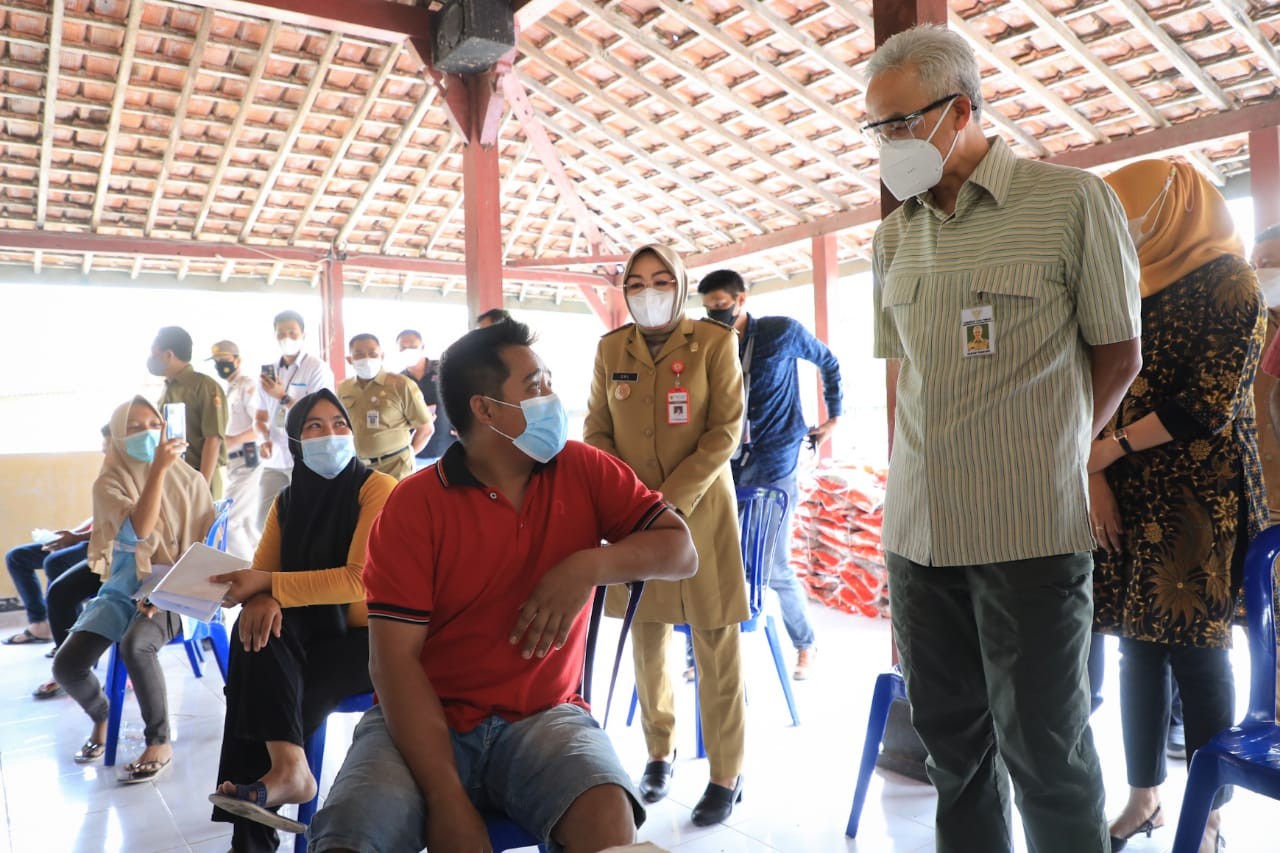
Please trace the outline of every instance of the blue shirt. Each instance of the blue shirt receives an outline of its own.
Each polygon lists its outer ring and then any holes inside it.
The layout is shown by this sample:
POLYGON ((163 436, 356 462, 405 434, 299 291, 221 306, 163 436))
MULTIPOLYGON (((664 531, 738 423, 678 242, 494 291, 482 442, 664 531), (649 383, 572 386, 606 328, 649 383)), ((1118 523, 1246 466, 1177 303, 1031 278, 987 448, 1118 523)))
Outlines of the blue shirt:
MULTIPOLYGON (((137 603, 132 597, 141 585, 136 569, 135 549, 138 541, 130 519, 126 518, 115 540, 109 575, 94 598, 87 602, 82 613, 72 628, 72 632, 84 631, 98 634, 113 642, 119 642, 137 613, 137 603)), ((163 571, 165 567, 153 565, 153 570, 163 571)))
MULTIPOLYGON (((755 339, 750 367, 750 393, 748 403, 750 438, 748 462, 761 478, 768 481, 778 480, 792 473, 797 466, 799 446, 808 432, 801 404, 797 365, 797 359, 804 359, 816 365, 821 373, 824 397, 829 417, 838 417, 842 412, 842 392, 838 360, 826 346, 794 319, 776 316, 758 318, 748 315, 746 332, 739 344, 739 356, 745 358, 748 343, 755 339)), ((734 475, 739 474, 739 464, 734 464, 734 475)))

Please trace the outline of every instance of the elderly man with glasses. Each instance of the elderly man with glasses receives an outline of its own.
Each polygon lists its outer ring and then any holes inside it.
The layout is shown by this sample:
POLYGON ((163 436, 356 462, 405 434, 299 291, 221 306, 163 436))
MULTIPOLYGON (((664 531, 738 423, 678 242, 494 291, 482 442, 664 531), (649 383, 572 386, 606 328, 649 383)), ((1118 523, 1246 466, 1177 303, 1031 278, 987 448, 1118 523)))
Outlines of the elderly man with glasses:
POLYGON ((868 63, 867 133, 880 150, 881 179, 903 205, 886 218, 874 237, 875 355, 899 362, 895 441, 890 467, 883 538, 890 575, 892 616, 915 727, 929 752, 928 771, 937 791, 937 851, 1011 851, 1010 775, 1030 848, 1038 853, 1100 853, 1109 849, 1102 780, 1090 730, 1086 662, 1091 623, 1092 535, 1088 518, 1087 452, 1140 368, 1138 267, 1123 211, 1106 184, 1085 172, 1019 159, 1000 138, 986 138, 979 124, 982 101, 979 70, 969 45, 947 30, 923 25, 888 39, 868 63))

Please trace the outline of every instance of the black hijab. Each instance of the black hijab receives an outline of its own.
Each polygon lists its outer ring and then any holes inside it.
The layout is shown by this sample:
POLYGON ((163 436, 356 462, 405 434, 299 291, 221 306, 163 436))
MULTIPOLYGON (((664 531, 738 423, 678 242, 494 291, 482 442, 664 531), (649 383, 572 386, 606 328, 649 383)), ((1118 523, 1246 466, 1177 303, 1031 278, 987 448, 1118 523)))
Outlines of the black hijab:
MULTIPOLYGON (((276 505, 277 518, 281 531, 281 567, 283 571, 307 571, 329 569, 346 565, 350 546, 360 515, 359 493, 372 471, 355 457, 331 480, 308 468, 303 456, 301 438, 303 426, 313 407, 322 400, 330 403, 339 411, 350 427, 350 417, 339 399, 332 391, 322 389, 298 400, 291 409, 286 422, 289 450, 295 460, 291 484, 281 492, 276 505)), ((334 619, 333 627, 345 630, 345 607, 338 605, 311 605, 308 611, 333 611, 323 619, 334 619)))

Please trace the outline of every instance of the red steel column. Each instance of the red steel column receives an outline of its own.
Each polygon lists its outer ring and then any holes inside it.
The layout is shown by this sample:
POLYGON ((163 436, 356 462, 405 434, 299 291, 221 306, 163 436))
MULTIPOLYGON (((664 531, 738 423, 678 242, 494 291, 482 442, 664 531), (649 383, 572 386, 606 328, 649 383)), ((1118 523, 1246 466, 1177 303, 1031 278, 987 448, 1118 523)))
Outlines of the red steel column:
MULTIPOLYGON (((825 344, 830 344, 830 318, 829 297, 830 289, 836 285, 838 279, 837 234, 831 233, 812 238, 811 251, 813 271, 815 336, 825 344)), ((825 422, 828 417, 821 376, 818 378, 818 423, 825 422)), ((829 441, 819 449, 820 458, 827 459, 831 458, 831 445, 829 441)))
POLYGON ((321 336, 321 357, 326 360, 333 371, 336 381, 340 381, 346 370, 346 353, 342 305, 343 289, 343 265, 341 260, 330 258, 323 261, 320 268, 320 286, 322 305, 321 336))
POLYGON ((1280 223, 1280 126, 1253 131, 1249 134, 1248 145, 1250 160, 1250 180, 1256 232, 1280 223))
POLYGON ((464 232, 467 300, 471 320, 484 311, 503 307, 501 204, 498 147, 493 144, 483 144, 485 124, 493 94, 492 82, 483 77, 470 77, 466 83, 470 98, 469 118, 471 126, 471 134, 463 149, 464 232))

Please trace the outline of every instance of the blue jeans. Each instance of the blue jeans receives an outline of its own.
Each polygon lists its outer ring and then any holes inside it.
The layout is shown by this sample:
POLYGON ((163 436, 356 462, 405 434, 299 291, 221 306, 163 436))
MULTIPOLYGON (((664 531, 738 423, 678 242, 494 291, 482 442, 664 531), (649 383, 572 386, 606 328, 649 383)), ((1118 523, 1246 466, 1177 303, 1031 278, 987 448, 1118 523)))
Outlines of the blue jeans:
MULTIPOLYGON (((501 812, 554 850, 558 846, 548 838, 552 830, 575 800, 591 788, 611 784, 622 788, 630 798, 637 828, 646 817, 630 777, 623 769, 607 735, 584 709, 563 703, 512 724, 494 715, 467 733, 451 732, 455 767, 473 805, 483 813, 501 812)), ((309 849, 316 853, 339 849, 368 853, 422 849, 425 845, 426 805, 422 792, 392 739, 380 704, 367 712, 356 727, 350 749, 323 805, 309 826, 309 849)))
POLYGON ((53 552, 46 552, 41 544, 35 543, 16 547, 7 552, 5 559, 6 566, 16 589, 26 609, 28 623, 47 622, 47 612, 43 591, 35 572, 43 567, 46 577, 46 584, 50 584, 66 569, 85 559, 88 547, 87 541, 53 552))
POLYGON ((798 501, 797 480, 795 471, 785 477, 772 481, 761 479, 754 465, 749 461, 742 469, 734 468, 735 485, 739 487, 754 486, 768 486, 783 490, 788 495, 788 511, 764 572, 763 582, 777 594, 785 627, 793 645, 798 650, 810 649, 815 643, 815 635, 807 614, 807 597, 796 578, 789 559, 792 514, 798 501))

